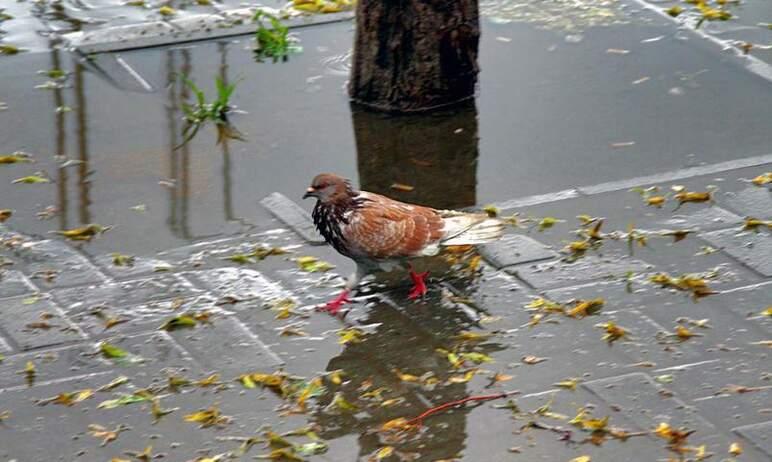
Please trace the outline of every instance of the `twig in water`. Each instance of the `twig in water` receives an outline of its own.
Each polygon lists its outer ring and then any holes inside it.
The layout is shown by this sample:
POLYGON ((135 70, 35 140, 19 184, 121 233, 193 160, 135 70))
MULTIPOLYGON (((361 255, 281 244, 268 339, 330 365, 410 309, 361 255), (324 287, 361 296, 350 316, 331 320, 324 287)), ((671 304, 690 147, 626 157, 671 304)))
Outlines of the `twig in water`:
POLYGON ((504 398, 518 393, 520 392, 515 390, 495 394, 471 396, 458 400, 446 403, 436 407, 431 408, 414 418, 409 420, 405 424, 405 426, 421 426, 424 419, 430 416, 450 408, 460 406, 469 402, 480 402, 504 398))

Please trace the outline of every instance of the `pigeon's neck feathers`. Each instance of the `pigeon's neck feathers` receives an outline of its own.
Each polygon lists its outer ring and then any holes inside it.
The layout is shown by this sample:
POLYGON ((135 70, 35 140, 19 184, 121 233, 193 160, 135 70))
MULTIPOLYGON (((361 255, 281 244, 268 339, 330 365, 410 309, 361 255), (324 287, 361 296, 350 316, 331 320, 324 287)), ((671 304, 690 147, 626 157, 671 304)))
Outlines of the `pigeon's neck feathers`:
POLYGON ((340 253, 347 256, 351 256, 346 238, 343 234, 341 227, 349 223, 351 215, 368 200, 358 193, 347 187, 347 195, 337 195, 332 201, 317 201, 312 214, 313 221, 317 229, 329 244, 331 245, 340 253))

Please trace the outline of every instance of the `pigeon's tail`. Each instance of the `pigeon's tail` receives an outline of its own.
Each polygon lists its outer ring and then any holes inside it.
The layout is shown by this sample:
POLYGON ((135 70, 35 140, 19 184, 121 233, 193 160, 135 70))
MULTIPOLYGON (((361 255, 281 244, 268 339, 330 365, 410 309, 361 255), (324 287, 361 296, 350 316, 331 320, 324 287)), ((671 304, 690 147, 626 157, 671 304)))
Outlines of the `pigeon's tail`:
POLYGON ((443 246, 473 245, 482 244, 497 240, 502 236, 504 229, 504 223, 497 219, 491 218, 486 215, 461 214, 457 215, 449 216, 444 217, 445 227, 445 237, 439 244, 443 246))

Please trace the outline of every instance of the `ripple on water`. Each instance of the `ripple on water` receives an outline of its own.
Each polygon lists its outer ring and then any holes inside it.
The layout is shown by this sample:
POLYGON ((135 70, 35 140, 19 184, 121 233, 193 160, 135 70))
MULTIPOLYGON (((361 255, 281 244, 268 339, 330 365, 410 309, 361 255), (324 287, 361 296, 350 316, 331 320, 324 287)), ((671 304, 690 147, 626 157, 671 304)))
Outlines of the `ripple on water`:
POLYGON ((330 75, 347 76, 349 75, 351 67, 351 63, 352 49, 343 54, 330 56, 322 59, 321 63, 324 69, 324 72, 330 75))

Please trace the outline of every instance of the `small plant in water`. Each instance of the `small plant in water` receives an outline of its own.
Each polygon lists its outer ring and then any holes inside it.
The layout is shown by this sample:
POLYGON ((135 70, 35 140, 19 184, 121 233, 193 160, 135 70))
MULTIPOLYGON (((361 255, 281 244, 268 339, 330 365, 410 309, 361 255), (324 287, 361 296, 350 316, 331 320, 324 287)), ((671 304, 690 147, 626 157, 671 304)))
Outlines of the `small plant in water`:
POLYGON ((258 27, 255 36, 256 41, 255 58, 258 62, 262 62, 266 58, 270 58, 275 62, 280 60, 287 61, 289 54, 301 51, 301 49, 296 43, 296 39, 290 36, 288 27, 283 24, 280 19, 275 16, 260 10, 258 10, 253 18, 258 27))
POLYGON ((227 85, 218 77, 215 81, 217 92, 217 99, 207 104, 204 92, 196 86, 194 82, 184 75, 181 80, 195 95, 195 104, 183 103, 182 108, 185 114, 186 125, 183 130, 183 141, 178 148, 190 141, 207 121, 213 122, 218 130, 217 144, 221 143, 226 139, 235 139, 244 141, 243 137, 236 128, 231 125, 228 119, 228 113, 232 110, 229 100, 236 87, 236 83, 227 85))

